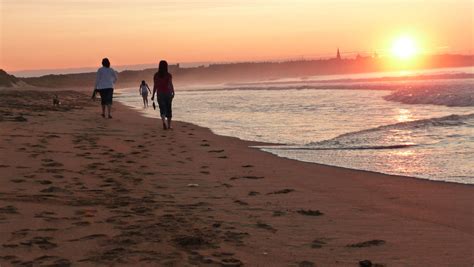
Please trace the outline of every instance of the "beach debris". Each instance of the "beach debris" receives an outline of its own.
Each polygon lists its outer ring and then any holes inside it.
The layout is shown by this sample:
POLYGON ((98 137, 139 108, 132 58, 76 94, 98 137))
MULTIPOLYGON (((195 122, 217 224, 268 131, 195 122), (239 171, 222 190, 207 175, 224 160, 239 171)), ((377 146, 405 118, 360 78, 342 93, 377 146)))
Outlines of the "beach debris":
POLYGON ((199 187, 199 184, 189 183, 191 184, 187 184, 187 187, 199 187))
POLYGON ((352 244, 347 245, 346 247, 358 248, 365 247, 378 246, 382 245, 386 243, 384 240, 371 240, 367 241, 358 243, 352 244))
POLYGON ((300 214, 308 216, 320 216, 324 214, 325 213, 323 213, 318 210, 305 210, 301 209, 301 210, 296 211, 300 214))

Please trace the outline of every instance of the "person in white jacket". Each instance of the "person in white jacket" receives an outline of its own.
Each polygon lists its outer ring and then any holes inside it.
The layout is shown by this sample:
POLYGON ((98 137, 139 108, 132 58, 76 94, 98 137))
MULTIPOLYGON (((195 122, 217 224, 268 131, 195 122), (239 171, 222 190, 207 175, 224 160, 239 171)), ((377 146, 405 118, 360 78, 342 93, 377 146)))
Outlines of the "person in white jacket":
POLYGON ((117 80, 117 74, 115 70, 110 67, 110 62, 108 58, 104 58, 102 61, 102 67, 98 69, 96 79, 95 87, 95 91, 99 92, 101 97, 102 115, 105 119, 105 111, 107 108, 107 114, 109 119, 112 119, 111 112, 111 108, 113 96, 114 85, 117 80))

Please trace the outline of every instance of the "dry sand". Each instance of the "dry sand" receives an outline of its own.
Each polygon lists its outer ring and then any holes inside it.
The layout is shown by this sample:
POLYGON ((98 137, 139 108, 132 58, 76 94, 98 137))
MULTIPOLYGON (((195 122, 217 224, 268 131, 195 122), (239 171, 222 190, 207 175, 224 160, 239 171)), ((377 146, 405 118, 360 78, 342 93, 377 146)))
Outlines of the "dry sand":
POLYGON ((359 266, 359 261, 369 260, 376 266, 473 266, 473 186, 434 182, 299 162, 280 158, 250 147, 256 144, 228 137, 216 136, 207 129, 184 123, 176 123, 173 131, 163 131, 157 119, 144 118, 116 102, 112 120, 100 117, 98 102, 90 102, 88 95, 77 92, 59 92, 62 104, 59 108, 52 107, 52 92, 16 91, 2 90, 0 97, 0 265, 39 266, 95 266, 99 265, 140 266, 359 266))

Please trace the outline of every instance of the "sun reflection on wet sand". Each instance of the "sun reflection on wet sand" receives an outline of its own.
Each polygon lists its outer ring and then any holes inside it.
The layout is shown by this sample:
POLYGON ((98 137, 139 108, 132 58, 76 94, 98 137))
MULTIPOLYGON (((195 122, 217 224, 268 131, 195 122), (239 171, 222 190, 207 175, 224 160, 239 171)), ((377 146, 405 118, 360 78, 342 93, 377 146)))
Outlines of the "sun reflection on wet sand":
POLYGON ((416 150, 395 150, 389 153, 386 163, 389 167, 393 173, 409 174, 414 173, 422 174, 426 170, 424 170, 427 166, 423 159, 423 156, 415 151, 416 150))
POLYGON ((395 153, 392 153, 398 156, 405 157, 411 156, 415 154, 416 153, 412 150, 407 150, 403 151, 395 151, 395 153))

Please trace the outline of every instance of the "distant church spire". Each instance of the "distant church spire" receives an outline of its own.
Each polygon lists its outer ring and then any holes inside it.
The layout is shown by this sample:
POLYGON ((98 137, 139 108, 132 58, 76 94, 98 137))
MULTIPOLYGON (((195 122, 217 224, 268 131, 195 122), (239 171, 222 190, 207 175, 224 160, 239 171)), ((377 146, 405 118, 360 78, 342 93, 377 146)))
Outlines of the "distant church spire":
POLYGON ((340 52, 338 47, 337 52, 336 60, 337 58, 337 60, 341 60, 341 57, 340 52))

